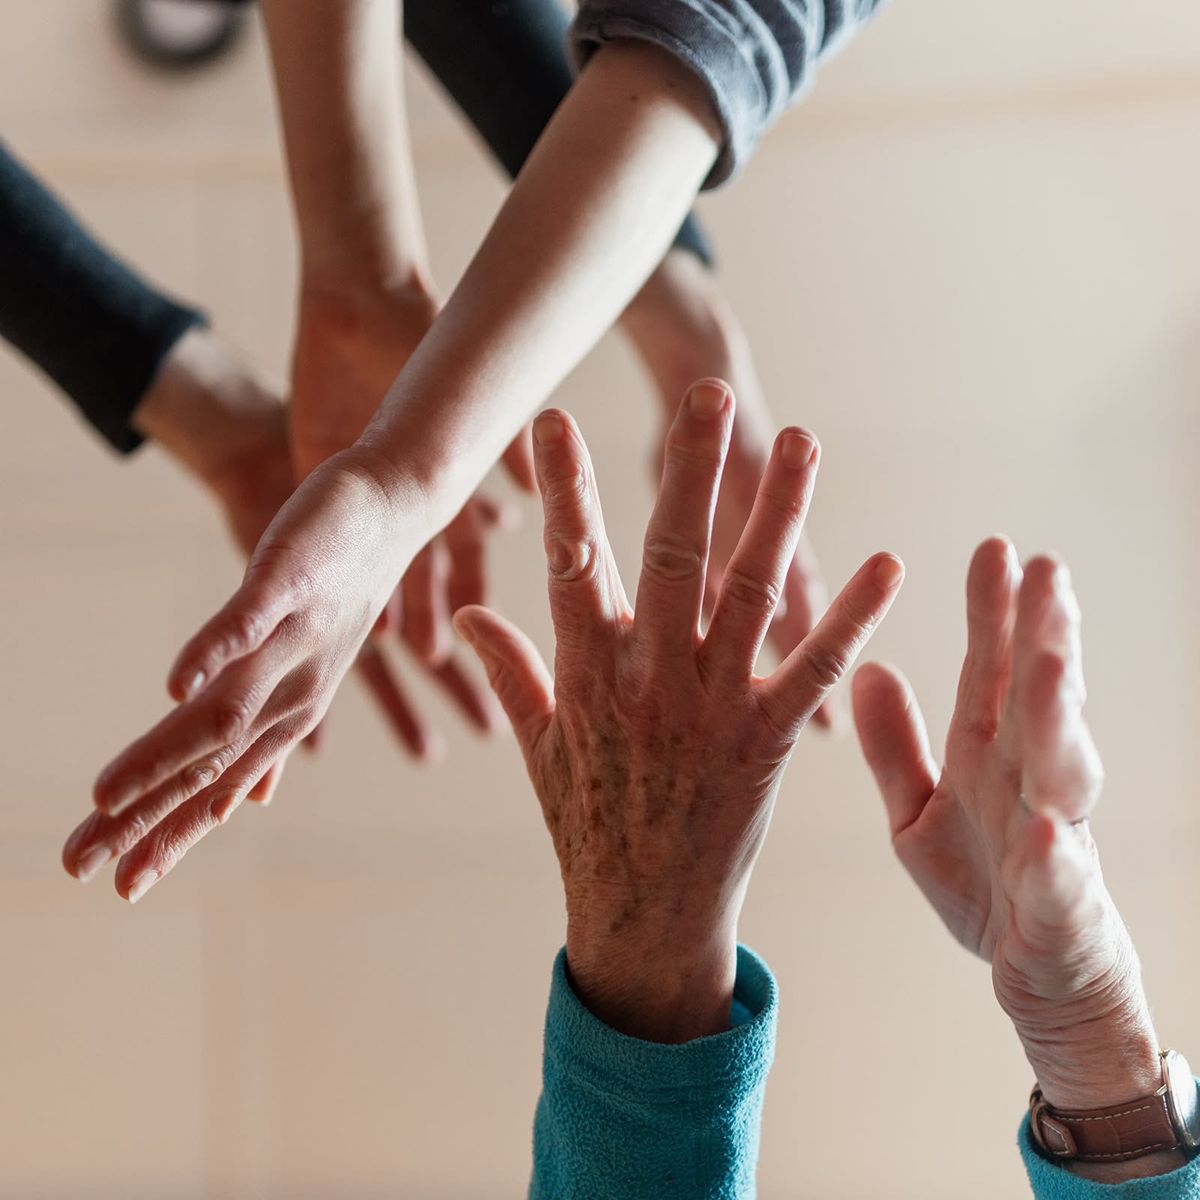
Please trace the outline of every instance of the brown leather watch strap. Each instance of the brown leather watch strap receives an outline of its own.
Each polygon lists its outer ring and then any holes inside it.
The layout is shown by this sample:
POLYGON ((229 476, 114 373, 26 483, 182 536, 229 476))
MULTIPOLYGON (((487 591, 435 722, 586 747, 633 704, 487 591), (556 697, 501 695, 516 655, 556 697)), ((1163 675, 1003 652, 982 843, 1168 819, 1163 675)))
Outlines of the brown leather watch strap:
POLYGON ((1040 1148, 1052 1158, 1089 1162, 1120 1161, 1134 1159, 1151 1153, 1176 1149, 1181 1145, 1168 1104, 1166 1085, 1154 1094, 1119 1105, 1082 1112, 1069 1112, 1052 1109, 1036 1087, 1031 1097, 1030 1117, 1033 1136, 1040 1148))

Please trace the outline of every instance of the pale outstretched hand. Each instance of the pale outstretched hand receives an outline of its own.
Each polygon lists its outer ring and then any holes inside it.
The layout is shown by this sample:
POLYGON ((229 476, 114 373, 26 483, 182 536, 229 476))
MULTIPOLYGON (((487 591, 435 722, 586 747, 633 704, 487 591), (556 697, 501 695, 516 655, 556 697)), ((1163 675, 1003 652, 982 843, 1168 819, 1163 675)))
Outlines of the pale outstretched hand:
MULTIPOLYGON (((853 682, 854 713, 863 750, 884 798, 895 852, 957 941, 990 964, 996 999, 1013 1022, 1048 1103, 1060 1109, 1094 1109, 1152 1093, 1161 1081, 1157 1044, 1132 943, 1103 879, 1087 819, 1100 794, 1102 775, 1099 758, 1082 714, 1084 692, 1078 605, 1065 567, 1050 557, 1032 558, 1022 571, 1011 544, 996 537, 978 547, 967 581, 968 647, 946 746, 945 767, 938 771, 911 688, 896 670, 874 664, 862 667, 853 682)), ((1158 1173, 1152 1158, 1122 1167, 1128 1172, 1158 1173)))
POLYGON ((726 385, 712 379, 693 385, 668 436, 661 491, 647 530, 636 608, 629 607, 605 533, 592 468, 579 431, 566 413, 547 411, 534 422, 535 461, 543 498, 551 612, 556 634, 554 681, 526 636, 497 614, 475 606, 460 610, 455 624, 477 651, 516 733, 560 862, 567 907, 567 955, 574 986, 595 1014, 618 1030, 654 1040, 682 1041, 726 1028, 735 972, 737 921, 749 875, 765 836, 780 776, 802 729, 861 649, 895 597, 904 569, 894 556, 878 554, 863 564, 816 627, 770 677, 758 679, 753 672, 812 494, 819 454, 813 435, 791 428, 778 436, 742 537, 730 558, 706 635, 699 633, 714 508, 733 421, 733 398, 726 385))

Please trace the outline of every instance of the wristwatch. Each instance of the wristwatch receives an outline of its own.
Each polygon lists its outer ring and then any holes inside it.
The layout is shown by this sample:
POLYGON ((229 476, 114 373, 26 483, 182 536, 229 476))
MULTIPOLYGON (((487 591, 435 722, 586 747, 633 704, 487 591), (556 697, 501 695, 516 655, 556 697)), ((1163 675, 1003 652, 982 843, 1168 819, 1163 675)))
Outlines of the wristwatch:
POLYGON ((1189 1065, 1180 1053, 1169 1050, 1161 1052, 1162 1084, 1153 1094, 1110 1107, 1084 1111, 1059 1111, 1048 1104, 1037 1086, 1030 1097, 1030 1121, 1034 1140, 1043 1152, 1056 1161, 1109 1162, 1135 1159, 1152 1153, 1181 1150, 1188 1154, 1200 1147, 1200 1093, 1189 1065))

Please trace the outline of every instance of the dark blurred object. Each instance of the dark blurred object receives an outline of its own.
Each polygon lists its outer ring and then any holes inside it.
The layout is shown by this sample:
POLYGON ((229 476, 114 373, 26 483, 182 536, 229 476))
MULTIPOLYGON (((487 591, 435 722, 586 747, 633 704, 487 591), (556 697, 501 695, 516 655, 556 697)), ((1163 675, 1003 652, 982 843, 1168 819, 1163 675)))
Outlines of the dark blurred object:
POLYGON ((186 69, 209 63, 227 53, 240 38, 245 22, 244 6, 227 0, 116 0, 115 17, 119 31, 137 57, 159 68, 186 69))

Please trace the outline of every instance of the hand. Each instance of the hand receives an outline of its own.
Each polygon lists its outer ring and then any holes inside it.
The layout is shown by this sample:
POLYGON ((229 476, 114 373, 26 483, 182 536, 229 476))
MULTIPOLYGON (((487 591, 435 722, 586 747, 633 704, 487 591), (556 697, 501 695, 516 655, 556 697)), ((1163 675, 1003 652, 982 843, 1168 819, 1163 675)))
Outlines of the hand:
MULTIPOLYGON (((749 515, 770 455, 774 425, 756 372, 746 335, 710 273, 690 252, 678 250, 670 252, 627 309, 621 323, 632 338, 657 385, 663 408, 662 442, 652 464, 656 473, 675 409, 674 399, 693 378, 712 375, 730 380, 738 399, 738 409, 716 507, 706 601, 710 610, 719 589, 721 576, 733 553, 749 515)), ((767 640, 781 660, 811 631, 829 599, 808 535, 802 533, 783 579, 777 608, 767 640)), ((833 727, 836 711, 830 702, 819 709, 812 720, 823 728, 833 727)))
POLYGON ((461 609, 455 624, 480 655, 519 741, 560 862, 567 906, 567 954, 574 985, 593 1013, 620 1031, 657 1041, 683 1041, 727 1028, 735 972, 736 925, 748 879, 766 831, 780 777, 798 735, 885 614, 901 581, 902 564, 882 554, 863 565, 818 626, 770 678, 755 678, 752 667, 804 520, 816 473, 818 446, 810 434, 791 428, 778 437, 752 513, 727 569, 706 637, 699 632, 713 510, 733 419, 733 395, 717 380, 693 386, 668 439, 661 492, 647 530, 636 612, 630 609, 606 538, 590 462, 577 427, 564 413, 548 411, 535 422, 535 460, 543 497, 551 609, 557 640, 554 684, 530 642, 506 620, 480 607, 461 609))
MULTIPOLYGON (((291 491, 293 478, 283 404, 253 383, 205 330, 184 337, 134 417, 140 431, 156 439, 209 490, 224 511, 239 545, 249 553, 291 491)), ((196 790, 203 778, 168 779, 179 767, 157 759, 158 747, 178 726, 179 709, 155 731, 115 763, 102 779, 101 787, 121 786, 121 770, 141 771, 142 786, 129 801, 92 814, 77 827, 64 846, 63 861, 67 871, 84 882, 118 856, 117 889, 133 901, 172 867, 190 846, 213 827, 207 817, 233 810, 211 789, 196 790)), ((408 700, 378 646, 368 645, 357 658, 358 669, 385 718, 414 757, 425 758, 436 751, 436 741, 408 700)), ((495 722, 492 699, 451 658, 440 664, 423 667, 473 725, 487 732, 495 722)), ((247 778, 258 780, 235 794, 265 803, 271 799, 287 756, 285 752, 264 769, 260 763, 247 778)), ((233 765, 234 745, 217 752, 210 767, 217 772, 233 765)), ((205 765, 193 762, 193 776, 202 772, 205 765)))
MULTIPOLYGON (((1049 1104, 1062 1109, 1092 1109, 1153 1093, 1161 1082, 1158 1051, 1134 948, 1102 877, 1087 818, 1101 791, 1101 764, 1081 713, 1084 697, 1078 608, 1065 567, 1049 557, 1032 558, 1022 572, 1010 543, 996 538, 977 549, 967 581, 968 645, 940 778, 932 759, 919 709, 905 679, 890 668, 870 664, 858 671, 853 690, 855 718, 864 752, 883 794, 896 853, 957 941, 991 964, 995 996, 1014 1025, 1049 1104)), ((1155 1156, 1120 1165, 1073 1164, 1075 1172, 1106 1180, 1161 1173, 1180 1164, 1173 1156, 1155 1156)))
MULTIPOLYGON (((349 447, 359 438, 395 379, 436 318, 440 305, 431 287, 419 276, 408 283, 387 288, 302 289, 292 367, 291 438, 297 479, 302 479, 329 457, 349 447)), ((485 598, 484 546, 487 533, 503 523, 506 512, 481 496, 473 497, 447 529, 416 555, 384 616, 382 631, 398 629, 411 651, 427 663, 440 666, 449 662, 452 646, 450 617, 462 603, 481 603, 485 598)), ((508 449, 503 460, 519 488, 533 490, 528 433, 524 430, 508 449)))

